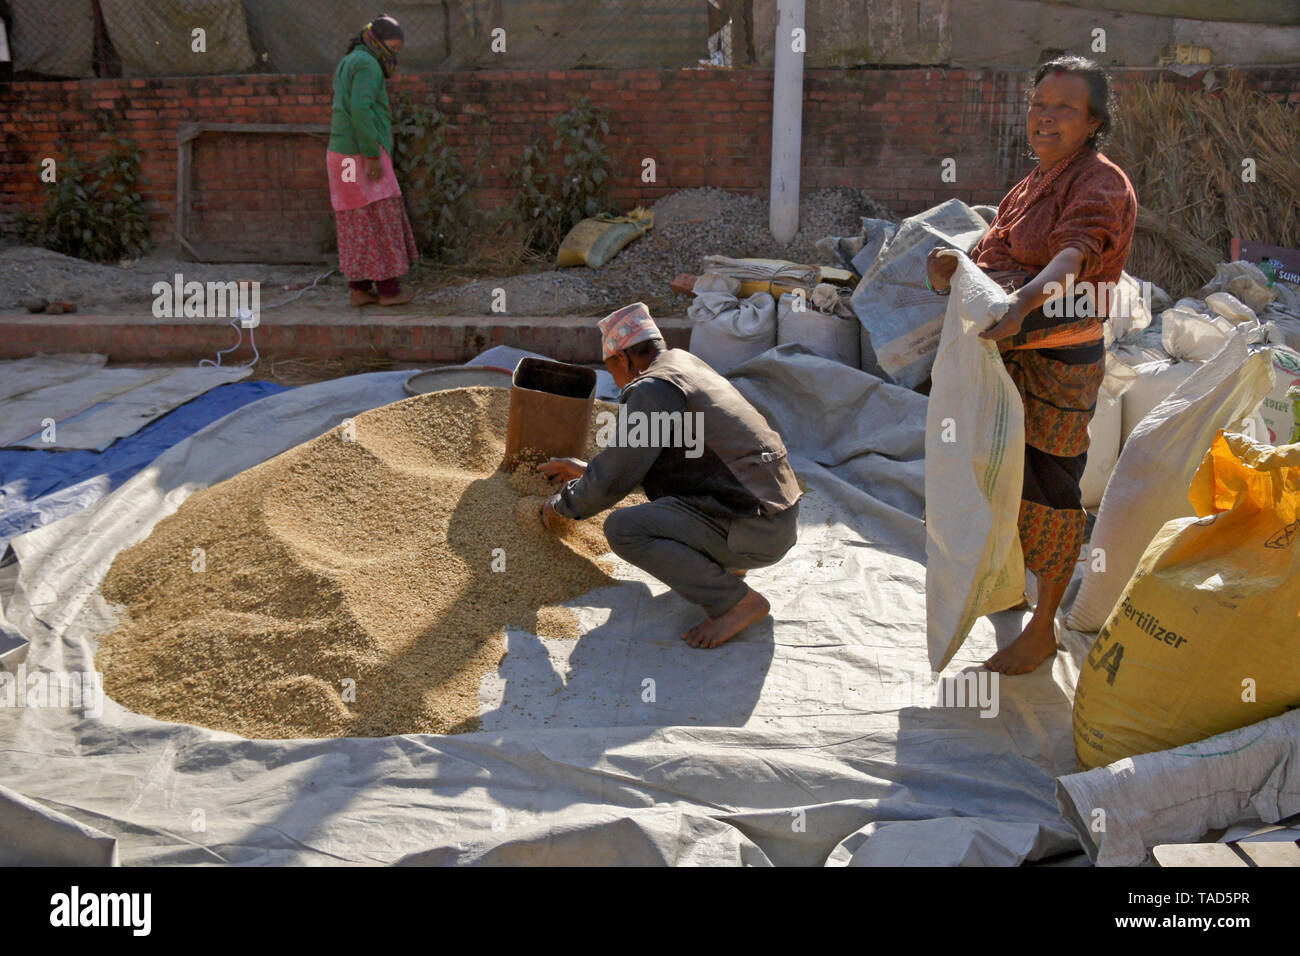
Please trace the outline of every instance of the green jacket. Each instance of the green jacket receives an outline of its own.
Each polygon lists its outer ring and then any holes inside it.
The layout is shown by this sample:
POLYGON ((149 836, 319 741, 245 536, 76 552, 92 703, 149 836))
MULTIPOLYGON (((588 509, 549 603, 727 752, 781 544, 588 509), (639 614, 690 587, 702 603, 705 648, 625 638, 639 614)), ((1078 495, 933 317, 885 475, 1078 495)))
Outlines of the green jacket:
POLYGON ((327 149, 344 154, 379 158, 381 145, 391 154, 393 145, 392 120, 383 71, 374 55, 363 46, 357 46, 341 60, 334 76, 331 133, 327 149))

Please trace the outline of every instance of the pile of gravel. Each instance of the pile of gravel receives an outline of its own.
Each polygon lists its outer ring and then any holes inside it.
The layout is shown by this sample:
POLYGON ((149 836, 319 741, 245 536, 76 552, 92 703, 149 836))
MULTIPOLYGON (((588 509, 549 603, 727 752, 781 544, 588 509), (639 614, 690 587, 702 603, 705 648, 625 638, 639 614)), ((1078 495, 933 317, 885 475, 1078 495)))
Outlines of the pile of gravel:
POLYGON ((495 304, 500 301, 504 314, 515 316, 548 316, 589 314, 600 309, 608 297, 587 268, 557 270, 478 280, 442 288, 418 298, 420 305, 434 315, 487 315, 497 311, 495 304))
POLYGON ((713 188, 681 190, 654 204, 655 227, 599 269, 580 267, 480 280, 440 289, 419 299, 436 314, 487 314, 496 289, 504 289, 506 315, 598 314, 637 300, 648 302, 657 316, 684 315, 690 297, 674 295, 667 286, 678 274, 699 274, 704 256, 775 258, 826 265, 841 265, 819 254, 813 245, 823 237, 860 235, 863 217, 893 219, 897 217, 860 190, 848 188, 824 189, 805 196, 800 205, 800 229, 789 245, 778 245, 769 232, 769 205, 766 199, 713 188))
MULTIPOLYGON (((700 188, 676 192, 654 204, 655 226, 649 233, 632 243, 602 268, 589 271, 595 283, 607 294, 606 304, 614 306, 639 299, 662 298, 667 292, 667 284, 680 273, 699 274, 703 257, 710 255, 785 259, 798 262, 834 265, 814 249, 815 242, 827 236, 860 235, 862 217, 896 220, 896 216, 861 190, 849 188, 825 189, 805 195, 800 204, 799 231, 787 246, 776 243, 769 230, 769 205, 766 199, 713 188, 700 188)), ((682 297, 678 310, 683 312, 688 302, 682 297)))

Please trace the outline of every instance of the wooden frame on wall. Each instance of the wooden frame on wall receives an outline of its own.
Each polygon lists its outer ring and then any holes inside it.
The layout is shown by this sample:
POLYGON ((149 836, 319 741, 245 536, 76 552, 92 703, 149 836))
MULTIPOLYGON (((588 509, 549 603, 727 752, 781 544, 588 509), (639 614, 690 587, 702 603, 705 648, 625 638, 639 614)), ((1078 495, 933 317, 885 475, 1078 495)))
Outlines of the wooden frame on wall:
POLYGON ((204 123, 183 123, 178 127, 177 138, 178 142, 175 235, 183 253, 197 261, 214 262, 297 262, 312 263, 333 261, 334 256, 324 253, 308 253, 301 256, 287 257, 282 253, 272 252, 262 255, 237 250, 214 243, 196 243, 189 238, 186 232, 190 217, 192 166, 194 140, 204 133, 216 132, 314 135, 328 137, 331 127, 327 124, 270 124, 204 123))

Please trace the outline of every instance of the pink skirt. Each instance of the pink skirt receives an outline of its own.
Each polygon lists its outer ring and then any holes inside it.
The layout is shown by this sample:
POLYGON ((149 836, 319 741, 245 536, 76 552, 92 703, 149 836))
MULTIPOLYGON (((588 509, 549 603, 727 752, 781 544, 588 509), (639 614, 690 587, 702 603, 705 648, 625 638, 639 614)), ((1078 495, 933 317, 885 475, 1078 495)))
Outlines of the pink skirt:
POLYGON ((412 263, 418 260, 418 252, 413 232, 406 213, 402 196, 396 195, 352 210, 334 210, 341 272, 351 280, 380 280, 400 277, 409 271, 412 263))

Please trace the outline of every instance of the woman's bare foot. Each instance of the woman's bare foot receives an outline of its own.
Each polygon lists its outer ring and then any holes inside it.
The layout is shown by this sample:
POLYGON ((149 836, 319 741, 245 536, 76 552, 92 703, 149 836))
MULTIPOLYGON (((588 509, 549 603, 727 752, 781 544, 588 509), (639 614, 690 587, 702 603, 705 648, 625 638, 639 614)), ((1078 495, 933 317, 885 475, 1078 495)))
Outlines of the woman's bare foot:
POLYGON ((378 303, 382 306, 394 306, 406 304, 412 301, 414 297, 409 291, 404 291, 395 296, 382 296, 378 297, 378 303))
POLYGON ((990 670, 1009 675, 1028 673, 1036 669, 1045 661, 1054 656, 1057 648, 1053 618, 1042 620, 1036 614, 1016 639, 986 661, 984 665, 990 670))
POLYGON ((378 296, 368 291, 353 289, 350 293, 350 305, 357 307, 375 303, 380 301, 378 296))
POLYGON ((1040 576, 1037 580, 1038 586, 1037 605, 1029 622, 1015 640, 986 661, 985 666, 991 670, 1008 675, 1013 675, 1031 672, 1056 654, 1055 617, 1069 581, 1045 581, 1040 576))
POLYGON ((685 632, 682 637, 692 648, 713 648, 721 645, 752 624, 766 617, 770 611, 770 603, 751 587, 737 604, 717 618, 709 618, 685 632))

